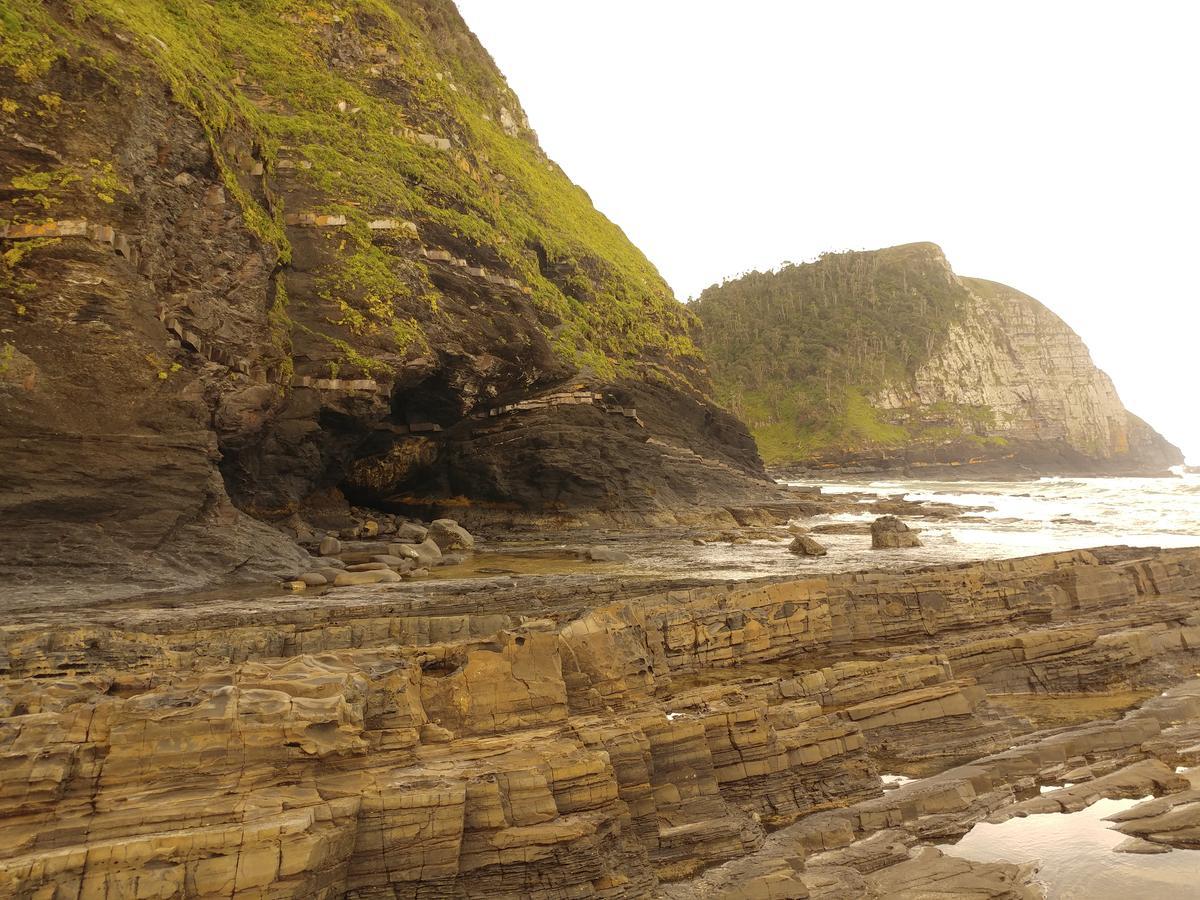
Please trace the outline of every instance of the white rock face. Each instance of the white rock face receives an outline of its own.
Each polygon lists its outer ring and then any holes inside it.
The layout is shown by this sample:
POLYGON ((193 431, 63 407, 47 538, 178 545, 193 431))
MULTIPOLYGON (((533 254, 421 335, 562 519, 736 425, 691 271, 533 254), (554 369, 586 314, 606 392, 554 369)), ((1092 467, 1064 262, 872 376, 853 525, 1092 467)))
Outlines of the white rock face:
POLYGON ((946 414, 947 406, 977 408, 976 434, 1030 441, 1063 441, 1087 456, 1102 460, 1125 456, 1158 436, 1124 408, 1110 378, 1096 366, 1081 338, 1056 315, 1032 297, 1003 285, 979 279, 959 278, 969 292, 973 306, 964 320, 953 326, 947 338, 919 370, 910 385, 893 386, 870 399, 878 408, 907 414, 917 421, 946 414))

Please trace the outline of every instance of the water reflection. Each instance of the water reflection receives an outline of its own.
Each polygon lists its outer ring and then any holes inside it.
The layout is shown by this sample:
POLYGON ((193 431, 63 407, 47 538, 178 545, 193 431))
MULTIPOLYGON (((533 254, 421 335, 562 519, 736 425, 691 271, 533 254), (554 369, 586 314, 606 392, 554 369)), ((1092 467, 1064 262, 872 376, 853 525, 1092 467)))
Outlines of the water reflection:
POLYGON ((1019 863, 1040 860, 1039 880, 1046 885, 1049 900, 1129 900, 1130 896, 1158 900, 1196 900, 1200 895, 1197 880, 1200 875, 1200 851, 1178 850, 1158 855, 1116 853, 1111 849, 1128 837, 1110 828, 1103 818, 1141 803, 1141 799, 1101 800, 1081 811, 1067 814, 1044 814, 1012 819, 998 825, 979 823, 957 844, 940 846, 944 853, 978 861, 1005 861, 1019 863))

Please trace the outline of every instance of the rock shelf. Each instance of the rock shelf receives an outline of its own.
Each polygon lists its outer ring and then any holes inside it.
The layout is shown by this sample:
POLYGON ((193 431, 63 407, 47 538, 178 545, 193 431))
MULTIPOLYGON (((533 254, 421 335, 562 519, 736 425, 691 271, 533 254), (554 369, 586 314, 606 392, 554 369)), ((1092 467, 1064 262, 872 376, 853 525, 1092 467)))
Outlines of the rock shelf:
POLYGON ((1200 701, 1200 550, 1136 551, 1118 548, 896 573, 864 573, 704 586, 595 579, 588 590, 530 593, 518 579, 499 579, 474 592, 430 582, 361 585, 331 593, 24 612, 0 630, 0 893, 9 896, 382 897, 453 896, 875 897, 916 895, 936 882, 971 896, 1037 897, 1030 866, 973 863, 943 855, 929 844, 957 838, 979 820, 1088 803, 1088 796, 1176 795, 1123 825, 1131 834, 1185 844, 1191 785, 1170 766, 1194 742, 1200 701), (1005 692, 1105 692, 1119 686, 1166 691, 1117 718, 1043 731, 997 704, 1005 692), (1070 769, 1085 781, 1063 792, 1032 796, 1070 769), (879 773, 898 769, 923 776, 884 793, 879 773))

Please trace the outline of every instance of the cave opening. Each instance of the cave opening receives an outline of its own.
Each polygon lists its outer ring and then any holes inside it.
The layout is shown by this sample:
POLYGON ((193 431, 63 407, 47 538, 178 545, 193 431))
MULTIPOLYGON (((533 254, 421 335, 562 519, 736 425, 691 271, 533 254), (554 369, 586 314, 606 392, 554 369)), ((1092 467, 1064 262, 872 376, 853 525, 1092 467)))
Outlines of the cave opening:
POLYGON ((390 421, 393 425, 406 427, 412 433, 438 432, 455 424, 465 416, 462 394, 450 384, 443 372, 437 372, 412 387, 397 387, 392 393, 390 421))

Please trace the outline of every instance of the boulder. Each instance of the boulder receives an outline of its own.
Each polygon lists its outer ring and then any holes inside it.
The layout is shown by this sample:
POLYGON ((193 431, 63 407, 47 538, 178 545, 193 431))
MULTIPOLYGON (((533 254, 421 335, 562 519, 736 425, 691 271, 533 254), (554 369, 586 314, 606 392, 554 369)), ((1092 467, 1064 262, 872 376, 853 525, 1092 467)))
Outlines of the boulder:
POLYGON ((320 556, 335 556, 341 552, 341 543, 337 537, 330 535, 321 540, 318 551, 320 556))
POLYGON ((330 580, 323 575, 316 571, 310 571, 300 576, 300 580, 310 587, 317 587, 326 585, 330 580))
POLYGON ((812 557, 827 555, 827 548, 822 545, 812 538, 805 534, 798 534, 790 544, 788 549, 793 553, 799 555, 812 557))
POLYGON ((428 539, 432 539, 442 551, 453 550, 470 550, 474 548, 475 541, 473 536, 463 528, 456 521, 449 519, 439 519, 432 522, 428 531, 428 539))
POLYGON ((400 544, 394 543, 390 545, 392 555, 415 560, 418 566, 425 567, 436 565, 441 561, 443 555, 439 546, 432 538, 428 538, 420 544, 400 544))
POLYGON ((887 515, 879 518, 871 524, 872 549, 893 549, 917 547, 921 546, 916 532, 895 516, 887 515))
POLYGON ((400 542, 413 543, 421 543, 427 538, 429 529, 418 523, 410 522, 406 522, 396 526, 394 530, 396 537, 400 542))

